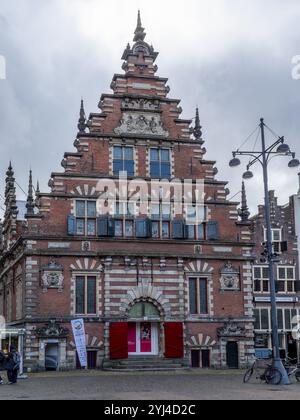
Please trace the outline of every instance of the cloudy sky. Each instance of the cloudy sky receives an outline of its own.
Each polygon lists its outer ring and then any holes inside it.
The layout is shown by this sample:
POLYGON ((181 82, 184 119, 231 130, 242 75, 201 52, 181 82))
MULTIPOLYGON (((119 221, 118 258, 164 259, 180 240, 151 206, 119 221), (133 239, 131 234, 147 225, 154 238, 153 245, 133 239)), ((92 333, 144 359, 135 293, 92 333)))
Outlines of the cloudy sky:
MULTIPOLYGON (((3 196, 5 172, 11 158, 19 185, 26 190, 29 167, 33 169, 35 181, 39 178, 43 192, 47 192, 51 171, 61 171, 60 163, 65 151, 73 151, 81 95, 85 98, 87 112, 97 112, 97 104, 102 92, 110 93, 110 84, 113 74, 121 71, 121 55, 128 41, 132 41, 136 20, 137 10, 141 8, 143 23, 147 33, 147 40, 161 53, 158 59, 159 75, 170 78, 171 97, 181 98, 185 118, 193 117, 195 106, 199 105, 208 158, 218 160, 219 179, 229 180, 232 197, 240 191, 242 168, 232 170, 227 167, 232 150, 238 148, 258 124, 262 116, 278 135, 285 135, 289 144, 300 155, 300 81, 292 78, 292 58, 300 53, 300 0, 253 0, 249 2, 242 0, 126 0, 0 0, 0 55, 6 59, 6 80, 0 80, 0 192, 3 196)), ((298 190, 298 170, 288 170, 285 159, 275 159, 270 166, 270 188, 276 189, 282 204, 298 190)), ((258 166, 255 179, 247 183, 250 206, 254 211, 263 198, 260 171, 258 166)), ((255 137, 246 147, 253 148, 255 137)), ((18 187, 18 198, 25 198, 18 187)), ((4 203, 0 197, 0 207, 4 203)), ((268 141, 275 139, 270 135, 268 141)))

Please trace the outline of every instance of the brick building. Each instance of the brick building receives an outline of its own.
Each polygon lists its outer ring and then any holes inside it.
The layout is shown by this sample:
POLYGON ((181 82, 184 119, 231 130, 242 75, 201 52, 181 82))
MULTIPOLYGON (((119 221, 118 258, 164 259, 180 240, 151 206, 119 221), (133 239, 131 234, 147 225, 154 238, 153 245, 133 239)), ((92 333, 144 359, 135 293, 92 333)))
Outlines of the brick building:
POLYGON ((91 114, 87 120, 82 102, 74 152, 65 154, 62 164, 64 172, 51 174, 50 192, 44 194, 37 189, 35 198, 30 174, 25 220, 19 220, 16 199, 14 173, 11 164, 7 172, 5 198, 6 211, 3 223, 2 252, 0 262, 0 309, 10 326, 26 330, 24 356, 25 365, 35 370, 57 365, 60 369, 76 367, 76 353, 70 326, 71 319, 85 318, 89 367, 144 366, 155 365, 235 368, 244 367, 254 356, 252 273, 252 249, 249 220, 239 217, 238 203, 229 201, 227 183, 217 180, 216 162, 206 160, 198 110, 195 121, 181 119, 180 100, 169 98, 167 79, 158 77, 156 61, 158 54, 145 40, 146 35, 139 15, 133 46, 128 45, 123 54, 123 73, 114 75, 111 86, 112 94, 102 94, 99 104, 100 112, 91 114), (133 193, 139 190, 138 181, 144 180, 146 195, 150 195, 150 182, 154 179, 192 180, 192 198, 198 194, 197 180, 204 180, 203 205, 198 210, 202 216, 200 225, 189 224, 188 217, 195 209, 186 207, 182 216, 175 212, 175 193, 171 191, 169 206, 162 202, 160 191, 153 197, 149 207, 139 212, 134 204, 118 196, 112 218, 98 204, 102 196, 105 204, 109 202, 109 188, 98 189, 107 180, 119 185, 126 173, 133 193))
MULTIPOLYGON (((294 202, 295 198, 291 197, 288 204, 284 205, 279 205, 274 191, 270 191, 269 195, 270 199, 271 209, 272 232, 274 253, 278 254, 278 259, 275 272, 276 280, 278 319, 278 323, 280 339, 280 345, 282 358, 288 357, 300 359, 300 353, 299 342, 293 339, 292 331, 296 326, 292 321, 294 317, 300 315, 299 261, 294 202)), ((271 334, 271 312, 270 297, 269 268, 262 253, 264 252, 264 244, 266 240, 265 217, 265 210, 264 206, 259 206, 258 214, 253 217, 254 241, 256 243, 255 254, 256 258, 253 269, 254 290, 255 316, 255 345, 256 349, 272 349, 271 334)))

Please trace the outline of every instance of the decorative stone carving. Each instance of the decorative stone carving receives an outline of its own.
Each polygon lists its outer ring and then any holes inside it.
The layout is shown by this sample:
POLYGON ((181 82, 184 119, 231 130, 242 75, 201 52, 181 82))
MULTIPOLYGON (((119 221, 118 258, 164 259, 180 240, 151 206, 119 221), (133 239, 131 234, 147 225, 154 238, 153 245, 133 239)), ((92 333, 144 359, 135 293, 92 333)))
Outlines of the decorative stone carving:
POLYGON ((226 291, 226 290, 231 291, 238 291, 240 288, 240 275, 239 271, 232 266, 231 262, 227 262, 221 272, 221 277, 220 281, 221 285, 221 290, 226 291))
POLYGON ((91 251, 91 242, 87 241, 83 241, 85 242, 82 242, 82 250, 83 252, 87 252, 91 251))
POLYGON ((63 327, 55 320, 50 320, 50 322, 43 327, 38 329, 37 329, 36 333, 39 338, 67 338, 69 334, 69 330, 63 327))
POLYGON ((135 134, 150 135, 166 137, 169 135, 168 131, 164 130, 161 120, 160 115, 154 114, 148 114, 124 113, 123 119, 122 119, 119 127, 114 130, 116 134, 120 135, 125 134, 135 134))
POLYGON ((42 286, 44 291, 47 291, 47 289, 57 289, 62 292, 64 286, 64 282, 63 267, 55 262, 54 260, 51 260, 49 264, 48 265, 43 267, 42 272, 42 286))
POLYGON ((122 106, 124 109, 135 110, 147 110, 152 111, 159 110, 160 108, 160 104, 158 100, 152 100, 146 99, 140 98, 142 99, 135 99, 127 98, 122 101, 122 106))
POLYGON ((246 330, 238 325, 237 323, 233 322, 228 322, 223 328, 219 328, 218 331, 218 336, 221 337, 244 337, 246 333, 246 330))

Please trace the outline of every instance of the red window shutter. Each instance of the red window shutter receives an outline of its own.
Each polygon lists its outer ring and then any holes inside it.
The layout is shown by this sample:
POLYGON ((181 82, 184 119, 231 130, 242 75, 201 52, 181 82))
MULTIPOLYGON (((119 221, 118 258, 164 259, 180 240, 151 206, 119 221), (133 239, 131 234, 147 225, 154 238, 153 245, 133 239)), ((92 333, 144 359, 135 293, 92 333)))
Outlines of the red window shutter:
POLYGON ((128 323, 111 323, 110 326, 110 355, 111 359, 128 359, 128 323))
POLYGON ((183 332, 183 324, 179 323, 165 322, 165 358, 180 359, 184 357, 184 353, 183 332))

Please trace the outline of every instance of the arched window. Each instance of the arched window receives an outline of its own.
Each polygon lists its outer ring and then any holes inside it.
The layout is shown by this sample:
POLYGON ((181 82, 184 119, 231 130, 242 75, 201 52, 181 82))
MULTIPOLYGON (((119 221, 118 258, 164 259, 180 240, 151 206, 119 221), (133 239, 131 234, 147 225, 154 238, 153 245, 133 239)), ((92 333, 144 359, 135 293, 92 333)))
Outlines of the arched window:
POLYGON ((151 303, 147 302, 139 302, 132 307, 129 312, 129 318, 134 319, 145 319, 143 318, 155 319, 160 318, 160 314, 158 309, 151 303))

